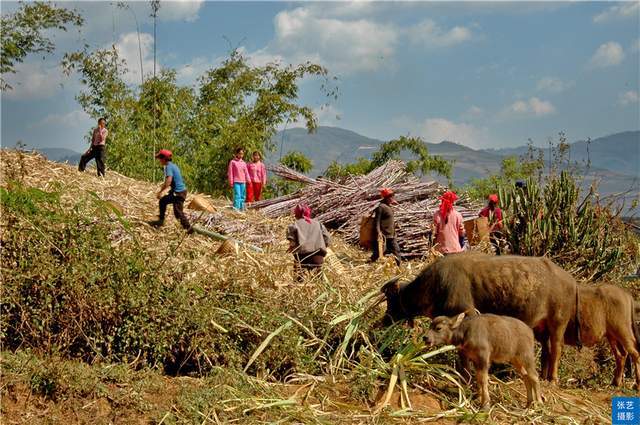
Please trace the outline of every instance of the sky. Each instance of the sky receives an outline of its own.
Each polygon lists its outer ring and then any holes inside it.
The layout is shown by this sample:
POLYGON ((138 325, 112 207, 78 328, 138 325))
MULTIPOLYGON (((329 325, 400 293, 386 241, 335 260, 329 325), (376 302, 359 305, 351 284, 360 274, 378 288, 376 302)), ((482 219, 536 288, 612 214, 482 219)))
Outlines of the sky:
MULTIPOLYGON (((373 138, 388 140, 403 135, 421 136, 427 142, 453 141, 475 148, 498 148, 525 145, 529 139, 540 146, 564 131, 570 140, 582 140, 640 128, 640 2, 342 2, 161 2, 157 31, 157 66, 175 68, 180 84, 196 86, 198 76, 216 65, 234 48, 240 49, 255 66, 271 62, 298 64, 308 60, 327 66, 330 74, 337 77, 339 97, 327 105, 318 80, 302 80, 299 102, 315 109, 321 125, 339 126, 373 138)), ((60 6, 78 9, 87 20, 81 29, 52 33, 57 52, 45 57, 31 55, 7 78, 14 89, 1 93, 1 146, 10 147, 20 141, 30 147, 61 147, 83 152, 87 145, 85 137, 94 124, 74 98, 83 88, 77 76, 64 76, 59 65, 64 52, 80 50, 85 43, 96 49, 115 45, 128 64, 127 83, 140 84, 140 49, 144 77, 148 77, 153 68, 153 25, 148 2, 128 2, 129 9, 119 9, 111 2, 57 2, 60 6), (139 47, 134 16, 139 22, 141 43, 139 47)), ((18 3, 1 1, 2 15, 16 10, 18 3)))

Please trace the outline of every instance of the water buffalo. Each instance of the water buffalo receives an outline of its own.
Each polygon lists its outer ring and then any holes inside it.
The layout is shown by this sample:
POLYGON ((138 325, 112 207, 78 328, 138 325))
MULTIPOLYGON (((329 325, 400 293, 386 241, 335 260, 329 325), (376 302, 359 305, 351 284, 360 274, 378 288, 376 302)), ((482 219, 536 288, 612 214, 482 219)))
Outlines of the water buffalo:
MULTIPOLYGON (((483 313, 491 313, 518 318, 532 328, 536 337, 542 344, 542 378, 557 383, 559 362, 566 328, 571 319, 575 318, 575 323, 579 323, 577 304, 578 293, 576 283, 572 276, 548 259, 539 257, 501 256, 491 256, 483 254, 470 253, 450 255, 439 259, 425 267, 414 280, 408 283, 399 283, 397 279, 387 282, 381 289, 387 300, 387 310, 383 324, 388 324, 394 320, 408 319, 411 325, 415 316, 451 316, 476 309, 483 313)), ((578 328, 576 332, 578 343, 580 334, 578 328)))
POLYGON ((525 323, 512 317, 489 314, 484 314, 465 317, 465 312, 457 316, 450 318, 443 316, 436 317, 433 321, 431 328, 427 333, 425 339, 428 345, 453 344, 458 348, 462 356, 474 364, 476 372, 476 377, 482 407, 487 408, 490 404, 488 385, 488 378, 489 368, 492 363, 510 363, 522 377, 527 391, 527 407, 533 402, 542 402, 538 376, 535 366, 534 336, 532 330, 525 323))
MULTIPOLYGON (((640 388, 640 330, 636 321, 636 314, 635 303, 631 295, 626 291, 618 286, 610 285, 588 286, 579 284, 580 316, 580 335, 582 344, 586 346, 594 346, 606 337, 616 361, 616 367, 612 385, 619 386, 623 383, 625 359, 630 354, 635 371, 636 388, 640 388)), ((565 343, 575 345, 575 333, 569 324, 565 338, 565 343)))

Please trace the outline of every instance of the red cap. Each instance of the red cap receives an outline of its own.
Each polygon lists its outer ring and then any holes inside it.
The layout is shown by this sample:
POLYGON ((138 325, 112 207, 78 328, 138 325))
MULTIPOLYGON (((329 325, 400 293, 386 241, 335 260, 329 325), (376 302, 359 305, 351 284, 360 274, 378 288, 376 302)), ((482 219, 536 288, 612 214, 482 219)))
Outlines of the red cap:
POLYGON ((488 201, 497 204, 499 203, 499 199, 497 194, 490 194, 488 197, 488 201))
POLYGON ((388 188, 384 188, 380 189, 380 196, 384 199, 392 197, 395 194, 393 190, 388 188))
POLYGON ((156 154, 155 158, 171 159, 172 155, 172 151, 166 149, 162 149, 156 154))

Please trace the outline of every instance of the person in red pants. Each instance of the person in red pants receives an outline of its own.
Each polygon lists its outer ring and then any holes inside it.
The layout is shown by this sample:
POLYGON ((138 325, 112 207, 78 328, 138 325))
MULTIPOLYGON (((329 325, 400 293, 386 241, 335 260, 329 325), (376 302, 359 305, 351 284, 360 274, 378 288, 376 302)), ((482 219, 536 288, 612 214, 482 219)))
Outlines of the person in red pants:
POLYGON ((251 182, 248 182, 247 192, 248 202, 260 201, 263 187, 266 185, 266 168, 262 160, 261 154, 257 151, 254 151, 252 155, 252 162, 247 165, 251 182))

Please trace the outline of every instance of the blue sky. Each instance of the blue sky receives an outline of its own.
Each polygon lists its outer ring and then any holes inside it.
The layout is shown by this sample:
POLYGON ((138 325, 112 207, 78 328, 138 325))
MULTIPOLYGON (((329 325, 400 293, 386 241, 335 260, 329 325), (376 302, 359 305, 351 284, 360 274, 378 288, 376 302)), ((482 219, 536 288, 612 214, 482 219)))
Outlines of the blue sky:
MULTIPOLYGON (((384 140, 407 134, 421 136, 427 142, 450 140, 480 149, 523 145, 530 138, 540 146, 563 130, 571 140, 600 137, 611 133, 640 128, 639 90, 640 2, 581 2, 504 2, 500 3, 426 2, 161 2, 157 45, 159 66, 176 68, 181 84, 194 84, 197 76, 221 61, 232 46, 242 49, 256 65, 268 62, 295 63, 310 60, 326 65, 332 75, 338 76, 339 98, 326 107, 317 81, 303 81, 300 102, 316 108, 321 124, 338 126, 384 140)), ((56 35, 57 53, 45 58, 29 57, 9 79, 15 89, 2 94, 2 146, 13 146, 19 139, 31 147, 63 147, 80 151, 87 145, 83 138, 93 124, 74 99, 81 87, 76 77, 64 77, 58 65, 63 52, 79 49, 85 41, 95 48, 115 44, 129 65, 128 81, 133 84, 140 81, 138 45, 132 12, 115 8, 110 2, 61 2, 63 6, 80 10, 88 21, 82 30, 56 35)), ((152 72, 153 29, 147 2, 130 2, 130 6, 140 22, 144 73, 152 72)), ((17 3, 2 2, 2 14, 15 10, 17 3)))

